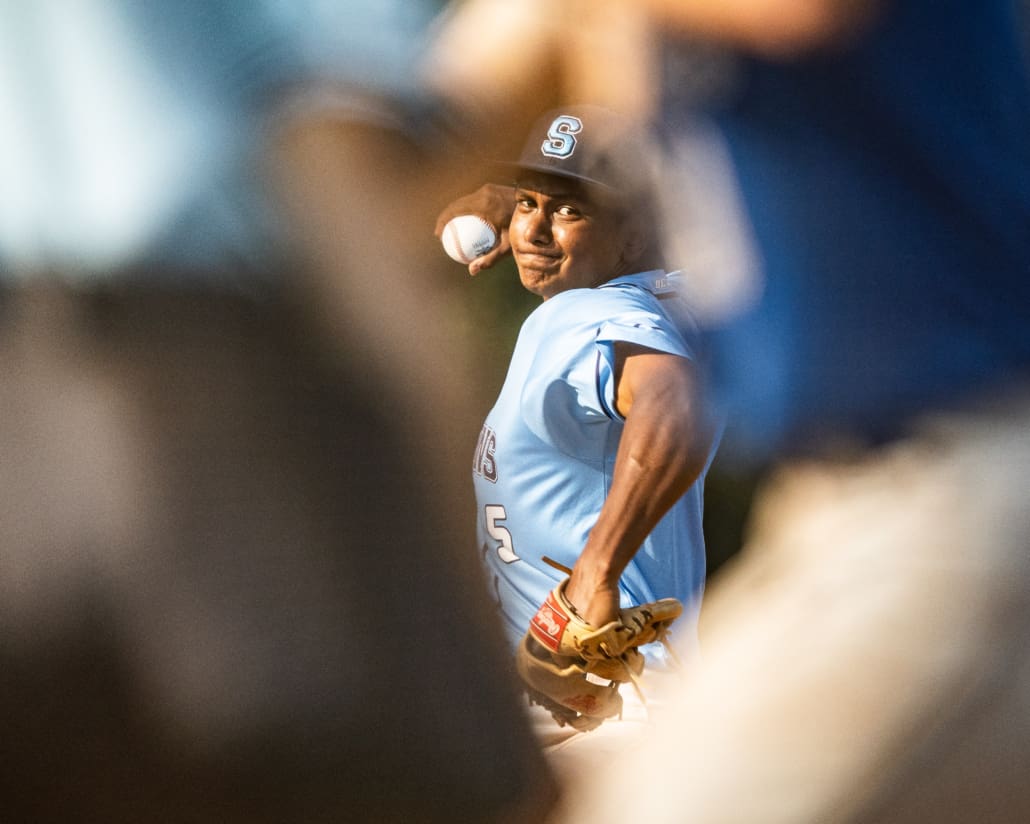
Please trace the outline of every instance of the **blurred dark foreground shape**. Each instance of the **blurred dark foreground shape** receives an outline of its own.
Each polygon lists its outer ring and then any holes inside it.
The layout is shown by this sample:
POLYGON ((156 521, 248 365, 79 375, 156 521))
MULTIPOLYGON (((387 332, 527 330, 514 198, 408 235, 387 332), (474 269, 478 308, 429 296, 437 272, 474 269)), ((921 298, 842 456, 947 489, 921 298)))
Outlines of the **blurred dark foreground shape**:
POLYGON ((347 28, 262 3, 243 14, 232 4, 189 3, 144 9, 108 3, 40 16, 28 7, 4 20, 5 31, 42 43, 37 62, 13 57, 0 100, 32 101, 7 133, 43 136, 38 142, 0 142, 9 165, 32 145, 47 164, 26 163, 0 197, 35 233, 0 223, 0 799, 9 822, 532 821, 551 803, 553 786, 523 720, 477 568, 463 562, 466 552, 465 454, 449 446, 472 441, 454 385, 469 386, 454 354, 461 326, 449 323, 441 276, 419 259, 425 243, 406 240, 423 204, 387 180, 435 158, 384 61, 380 86, 352 96, 354 68, 310 59, 318 35, 340 34, 389 55, 380 5, 355 2, 321 12, 347 18, 347 28), (92 213, 81 189, 94 135, 137 133, 150 136, 119 155, 92 213), (60 39, 74 28, 102 31, 105 38, 81 43, 80 67, 58 63, 60 39), (70 88, 108 107, 69 106, 70 88), (154 80, 141 110, 131 87, 154 80), (121 233, 104 234, 104 207, 121 233), (161 189, 148 174, 171 169, 161 189))
POLYGON ((380 396, 369 376, 325 358, 289 303, 137 287, 82 291, 43 285, 5 293, 0 348, 4 390, 0 403, 2 592, 0 664, 0 771, 8 821, 261 821, 446 820, 462 812, 488 819, 520 801, 535 767, 508 695, 473 581, 464 581, 440 539, 451 533, 426 490, 426 472, 403 435, 375 407, 380 396))

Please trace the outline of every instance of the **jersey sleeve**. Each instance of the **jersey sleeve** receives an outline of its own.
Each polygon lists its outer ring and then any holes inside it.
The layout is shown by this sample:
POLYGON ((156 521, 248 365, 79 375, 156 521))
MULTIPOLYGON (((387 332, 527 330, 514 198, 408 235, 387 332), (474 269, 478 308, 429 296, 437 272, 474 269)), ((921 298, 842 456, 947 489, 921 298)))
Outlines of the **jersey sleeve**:
POLYGON ((611 424, 624 421, 614 408, 614 346, 619 340, 689 358, 692 352, 680 326, 651 293, 636 287, 571 290, 551 299, 542 308, 529 330, 532 340, 526 339, 519 357, 530 359, 521 369, 523 377, 519 399, 520 417, 525 426, 543 442, 578 460, 595 463, 603 461, 611 424))
POLYGON ((600 403, 609 417, 619 420, 623 417, 615 408, 615 344, 621 342, 639 345, 660 352, 693 359, 694 353, 681 330, 664 313, 643 309, 637 311, 627 312, 601 324, 598 330, 595 342, 598 356, 597 371, 597 387, 600 403))

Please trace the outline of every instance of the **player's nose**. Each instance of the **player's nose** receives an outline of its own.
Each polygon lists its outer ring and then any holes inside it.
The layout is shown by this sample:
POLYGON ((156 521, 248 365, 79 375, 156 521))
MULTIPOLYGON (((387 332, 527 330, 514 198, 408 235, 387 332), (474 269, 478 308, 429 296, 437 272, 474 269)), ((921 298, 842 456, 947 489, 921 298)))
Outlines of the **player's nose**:
POLYGON ((549 245, 553 238, 549 216, 544 210, 539 209, 526 216, 525 239, 535 245, 549 245))

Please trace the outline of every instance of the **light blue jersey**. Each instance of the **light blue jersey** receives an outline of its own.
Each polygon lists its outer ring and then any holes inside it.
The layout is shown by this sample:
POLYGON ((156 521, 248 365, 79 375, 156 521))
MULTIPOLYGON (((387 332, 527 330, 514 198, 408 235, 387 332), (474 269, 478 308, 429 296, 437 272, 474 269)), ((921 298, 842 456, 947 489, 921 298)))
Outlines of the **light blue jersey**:
MULTIPOLYGON (((623 341, 692 359, 690 318, 677 286, 679 275, 655 271, 617 278, 597 288, 568 290, 545 301, 523 323, 502 390, 483 427, 475 453, 473 472, 478 511, 478 539, 490 586, 494 588, 512 647, 526 633, 531 617, 563 575, 540 559, 545 555, 571 568, 584 546, 609 491, 625 419, 615 410, 614 343, 623 341)), ((687 610, 674 627, 677 646, 693 641, 696 633, 696 613, 704 583, 705 559, 702 525, 703 474, 651 532, 619 580, 623 606, 673 596, 682 600, 687 610)))

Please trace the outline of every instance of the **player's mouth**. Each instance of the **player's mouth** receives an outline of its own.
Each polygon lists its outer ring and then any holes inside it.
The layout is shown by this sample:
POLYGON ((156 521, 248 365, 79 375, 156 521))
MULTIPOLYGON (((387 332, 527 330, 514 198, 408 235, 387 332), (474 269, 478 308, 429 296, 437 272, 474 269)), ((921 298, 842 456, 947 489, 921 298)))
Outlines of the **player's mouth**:
POLYGON ((514 254, 519 265, 529 268, 551 268, 560 262, 561 256, 557 254, 552 254, 542 253, 536 250, 530 251, 517 250, 514 254))

